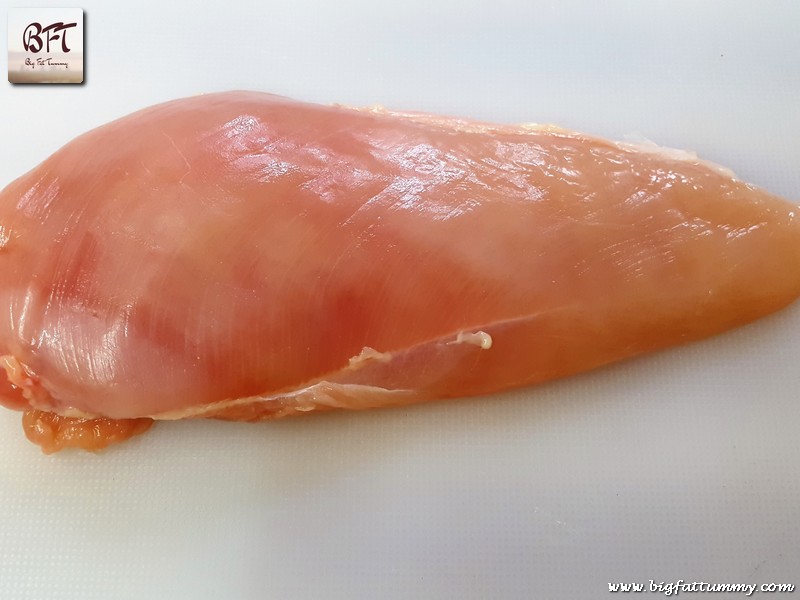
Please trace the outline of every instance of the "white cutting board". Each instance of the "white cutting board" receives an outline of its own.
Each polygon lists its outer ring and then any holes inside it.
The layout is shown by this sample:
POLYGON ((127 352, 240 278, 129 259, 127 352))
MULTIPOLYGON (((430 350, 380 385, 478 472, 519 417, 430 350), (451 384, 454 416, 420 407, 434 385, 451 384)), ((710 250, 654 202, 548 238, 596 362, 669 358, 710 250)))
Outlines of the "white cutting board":
MULTIPOLYGON (((453 599, 603 598, 610 582, 800 583, 800 305, 779 314, 724 336, 539 387, 493 397, 358 414, 340 414, 262 425, 197 422, 159 424, 146 436, 98 455, 71 452, 46 458, 22 437, 19 414, 0 411, 0 599, 453 599)), ((207 6, 197 2, 141 0, 127 3, 86 2, 86 83, 82 86, 0 86, 0 187, 33 166, 77 134, 145 105, 190 94, 238 88, 264 90, 313 101, 424 110, 504 122, 545 121, 614 138, 635 132, 663 144, 693 150, 773 192, 800 202, 800 2, 503 2, 405 0, 401 2, 227 2, 207 6)))

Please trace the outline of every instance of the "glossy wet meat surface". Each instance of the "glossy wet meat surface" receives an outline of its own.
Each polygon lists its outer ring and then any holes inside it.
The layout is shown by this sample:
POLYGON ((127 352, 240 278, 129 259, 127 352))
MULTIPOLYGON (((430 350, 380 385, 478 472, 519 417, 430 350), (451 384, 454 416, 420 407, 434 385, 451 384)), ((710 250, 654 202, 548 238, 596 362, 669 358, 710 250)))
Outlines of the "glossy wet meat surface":
POLYGON ((12 359, 2 403, 82 418, 223 416, 252 419, 333 407, 357 408, 490 392, 570 374, 644 352, 714 334, 780 308, 800 294, 800 228, 794 206, 691 158, 632 148, 561 130, 495 126, 451 119, 310 105, 266 94, 235 92, 180 100, 141 111, 78 138, 0 193, 0 353, 12 359))

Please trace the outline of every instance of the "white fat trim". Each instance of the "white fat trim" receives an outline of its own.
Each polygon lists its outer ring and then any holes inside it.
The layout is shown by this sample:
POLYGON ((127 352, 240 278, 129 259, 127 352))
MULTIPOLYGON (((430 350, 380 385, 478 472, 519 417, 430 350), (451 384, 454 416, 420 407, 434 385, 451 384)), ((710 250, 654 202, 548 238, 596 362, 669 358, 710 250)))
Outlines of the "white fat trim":
POLYGON ((666 159, 685 162, 691 162, 705 167, 721 175, 735 179, 736 175, 732 170, 707 160, 700 159, 696 153, 691 151, 662 146, 638 133, 632 133, 624 136, 625 141, 619 141, 613 142, 619 149, 623 150, 656 155, 666 159))
POLYGON ((392 357, 391 353, 382 353, 366 345, 359 354, 349 359, 349 368, 360 368, 364 363, 375 360, 382 362, 389 362, 392 357))
POLYGON ((245 405, 263 403, 274 401, 281 401, 287 403, 282 410, 283 414, 294 412, 306 412, 314 410, 320 406, 336 407, 340 406, 330 392, 337 392, 348 393, 350 398, 358 398, 360 392, 366 392, 391 396, 400 396, 412 394, 412 390, 402 389, 390 389, 360 384, 349 384, 333 383, 326 381, 320 381, 311 385, 294 390, 274 394, 253 396, 227 400, 160 413, 148 415, 148 417, 157 420, 178 420, 186 418, 202 418, 208 414, 212 415, 226 409, 245 405), (309 396, 310 400, 305 400, 303 396, 309 396))
POLYGON ((554 124, 538 123, 528 122, 530 123, 523 123, 516 125, 525 132, 538 133, 546 133, 555 134, 563 136, 570 136, 577 137, 585 135, 579 132, 562 127, 554 124))
POLYGON ((6 376, 9 382, 20 390, 23 398, 28 401, 31 408, 43 410, 47 410, 51 409, 50 395, 37 378, 30 371, 27 366, 19 361, 13 355, 4 355, 0 357, 0 367, 5 370, 6 376))
POLYGON ((455 340, 451 342, 448 342, 448 345, 465 343, 468 344, 472 344, 477 346, 484 350, 488 350, 491 349, 493 342, 491 335, 483 331, 478 331, 473 333, 467 332, 459 332, 455 340))
POLYGON ((111 419, 111 417, 104 417, 104 416, 92 413, 88 413, 72 407, 70 407, 58 411, 56 414, 60 416, 70 418, 92 420, 96 419, 103 418, 111 419))

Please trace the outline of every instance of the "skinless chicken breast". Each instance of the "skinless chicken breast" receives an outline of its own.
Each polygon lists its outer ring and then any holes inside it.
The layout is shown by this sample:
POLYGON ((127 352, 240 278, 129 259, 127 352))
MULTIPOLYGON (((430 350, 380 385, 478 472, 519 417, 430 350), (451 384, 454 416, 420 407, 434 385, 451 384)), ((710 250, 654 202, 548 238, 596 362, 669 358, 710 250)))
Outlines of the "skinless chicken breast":
POLYGON ((724 331, 781 308, 800 295, 800 229, 795 206, 686 153, 616 143, 553 127, 505 126, 419 114, 313 105, 263 93, 231 92, 177 100, 140 111, 77 138, 0 192, 0 353, 7 378, 0 385, 0 403, 24 413, 25 432, 48 452, 70 445, 94 450, 148 429, 152 419, 207 417, 254 421, 337 408, 367 408, 481 394, 537 383, 724 331))

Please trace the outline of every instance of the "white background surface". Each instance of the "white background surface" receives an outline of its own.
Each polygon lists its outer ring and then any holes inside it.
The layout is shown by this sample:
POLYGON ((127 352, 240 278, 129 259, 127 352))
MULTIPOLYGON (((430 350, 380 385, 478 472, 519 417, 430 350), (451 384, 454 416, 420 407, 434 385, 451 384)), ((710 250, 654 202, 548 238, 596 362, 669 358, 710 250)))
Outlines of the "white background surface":
MULTIPOLYGON (((340 414, 262 425, 197 422, 158 424, 148 435, 98 455, 70 452, 46 458, 23 438, 18 413, 0 412, 0 599, 208 598, 353 599, 602 598, 613 581, 791 582, 800 585, 800 368, 800 305, 724 336, 547 385, 494 397, 359 414, 340 414)), ((733 169, 745 179, 800 203, 800 4, 793 2, 431 2, 228 2, 206 7, 195 1, 141 1, 128 3, 86 2, 86 83, 82 86, 0 86, 0 187, 28 169, 80 132, 149 104, 186 95, 237 88, 271 91, 306 100, 432 111, 504 122, 543 121, 617 138, 636 131, 662 144, 689 149, 733 169)))

